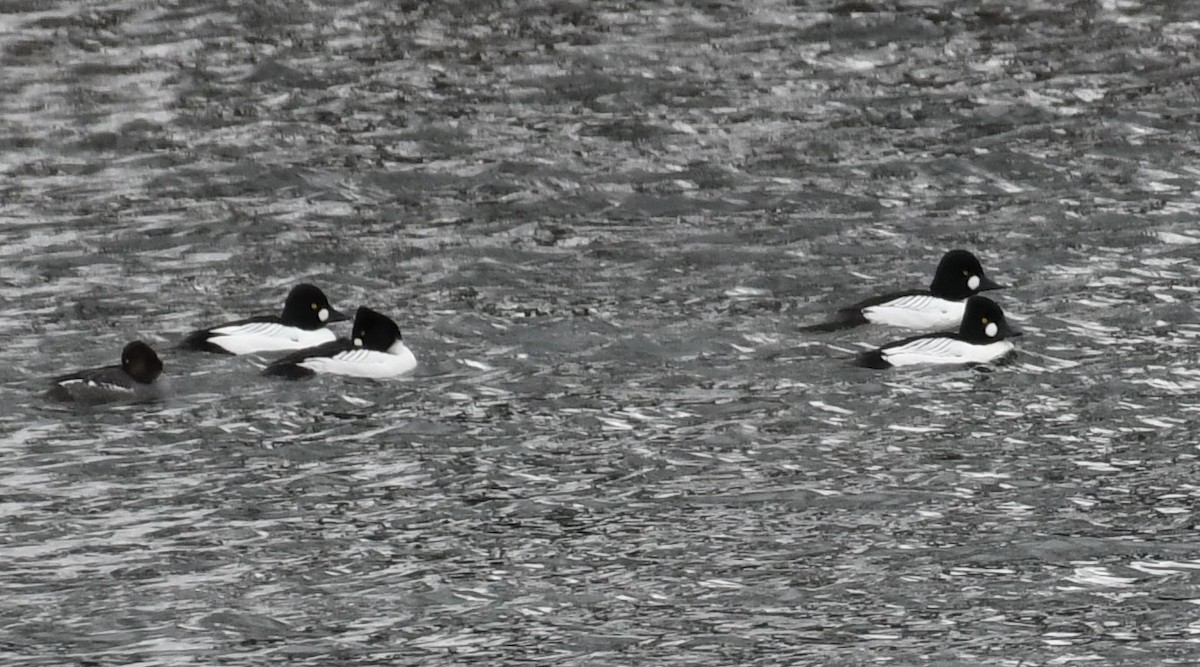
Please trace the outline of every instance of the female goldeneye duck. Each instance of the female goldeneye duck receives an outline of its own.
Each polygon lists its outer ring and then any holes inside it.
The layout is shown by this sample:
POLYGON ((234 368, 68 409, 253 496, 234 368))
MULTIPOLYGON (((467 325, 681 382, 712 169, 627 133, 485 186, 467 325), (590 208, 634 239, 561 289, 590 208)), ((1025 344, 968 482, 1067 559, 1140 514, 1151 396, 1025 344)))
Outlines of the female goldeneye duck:
POLYGON ((288 355, 273 362, 264 369, 263 374, 296 379, 310 377, 318 372, 365 378, 382 379, 395 378, 411 371, 418 365, 415 357, 403 342, 399 328, 391 319, 367 307, 360 307, 357 311, 350 339, 341 339, 288 355))
POLYGON ((53 386, 46 392, 46 397, 55 400, 91 404, 119 401, 146 401, 161 398, 165 392, 161 376, 163 364, 153 349, 143 341, 134 341, 124 346, 120 364, 84 370, 52 379, 53 386))
POLYGON ((299 284, 288 293, 281 316, 266 315, 230 322, 190 333, 178 346, 184 349, 238 355, 263 352, 300 350, 336 340, 335 334, 325 327, 328 323, 348 320, 347 316, 333 308, 322 291, 311 284, 299 284))
POLYGON ((838 311, 829 321, 800 328, 806 331, 833 331, 873 323, 912 329, 948 329, 957 327, 963 318, 966 299, 983 291, 1001 289, 1001 285, 987 277, 978 259, 971 252, 959 249, 949 251, 941 258, 929 289, 897 292, 864 300, 838 311))
POLYGON ((1003 360, 1014 353, 1014 346, 1010 339, 1023 334, 1009 326, 1001 308, 987 297, 975 296, 967 300, 963 319, 957 333, 941 333, 921 335, 890 343, 876 349, 858 354, 855 363, 870 368, 881 369, 900 366, 942 364, 984 364, 1003 360))

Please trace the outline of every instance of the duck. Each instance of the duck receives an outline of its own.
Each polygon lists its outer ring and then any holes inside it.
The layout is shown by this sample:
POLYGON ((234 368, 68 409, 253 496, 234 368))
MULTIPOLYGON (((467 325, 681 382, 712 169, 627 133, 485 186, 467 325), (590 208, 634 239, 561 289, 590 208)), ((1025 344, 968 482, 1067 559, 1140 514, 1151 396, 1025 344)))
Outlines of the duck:
POLYGON ((162 374, 163 364, 154 349, 144 341, 136 340, 124 345, 119 364, 81 370, 54 378, 45 396, 52 400, 85 404, 96 404, 120 401, 142 402, 160 399, 166 395, 165 379, 162 374))
POLYGON ((302 283, 292 288, 287 295, 282 313, 278 315, 262 315, 224 323, 189 333, 179 344, 180 349, 232 355, 240 355, 305 349, 336 340, 336 335, 327 328, 327 324, 348 320, 348 316, 334 308, 321 290, 312 284, 302 283))
POLYGON ((869 298, 838 310, 831 319, 822 323, 799 327, 804 332, 830 332, 874 323, 892 327, 923 330, 951 329, 958 326, 963 319, 966 300, 984 291, 1002 289, 1001 285, 987 276, 978 258, 968 250, 954 249, 945 253, 939 262, 929 289, 894 292, 869 298))
POLYGON ((271 363, 263 370, 263 374, 291 379, 309 378, 320 373, 372 379, 391 379, 407 374, 416 368, 418 362, 411 350, 405 345, 399 328, 391 318, 363 305, 357 309, 350 338, 343 338, 289 354, 271 363))
POLYGON ((855 363, 866 368, 879 369, 919 365, 970 365, 1003 362, 1014 356, 1015 347, 1011 339, 1023 334, 1009 325, 1000 306, 985 296, 973 296, 966 300, 964 315, 957 332, 934 333, 919 335, 888 343, 878 348, 863 352, 856 356, 855 363))

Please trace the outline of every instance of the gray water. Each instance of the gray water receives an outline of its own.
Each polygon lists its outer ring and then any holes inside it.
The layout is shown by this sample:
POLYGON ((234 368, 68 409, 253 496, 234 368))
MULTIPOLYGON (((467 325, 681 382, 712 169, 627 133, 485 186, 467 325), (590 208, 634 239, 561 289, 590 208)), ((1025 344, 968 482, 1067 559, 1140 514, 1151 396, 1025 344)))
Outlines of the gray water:
POLYGON ((1196 539, 1198 371, 1200 5, 1136 0, 991 2, 298 2, 7 0, 0 7, 0 332, 0 664, 211 664, 902 665, 1196 664, 1200 659, 1200 540, 1196 539), (925 286, 942 251, 974 249, 992 277, 1012 287, 995 295, 1025 335, 1016 364, 995 369, 874 372, 849 366, 854 351, 898 336, 880 328, 816 335, 797 332, 837 307, 882 290, 925 286), (190 328, 280 308, 288 287, 311 279, 343 310, 367 304, 394 317, 423 365, 412 378, 387 384, 330 378, 290 384, 258 376, 264 358, 219 358, 170 350, 190 328), (79 410, 39 399, 50 375, 115 361, 124 342, 140 336, 160 350, 177 393, 164 403, 79 410))

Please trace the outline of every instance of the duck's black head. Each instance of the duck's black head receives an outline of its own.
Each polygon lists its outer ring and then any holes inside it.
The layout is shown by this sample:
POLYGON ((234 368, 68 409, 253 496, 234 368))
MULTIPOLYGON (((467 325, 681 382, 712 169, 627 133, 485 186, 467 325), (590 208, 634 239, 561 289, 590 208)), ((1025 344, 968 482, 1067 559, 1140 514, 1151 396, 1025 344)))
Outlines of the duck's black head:
POLYGON ((1010 327, 1001 308, 989 298, 981 296, 972 296, 967 301, 959 333, 961 337, 971 342, 986 343, 994 342, 1022 335, 1022 332, 1010 327))
POLYGON ((389 351, 393 344, 402 339, 401 333, 395 322, 383 314, 366 307, 358 307, 352 331, 352 342, 357 346, 372 350, 384 352, 389 351))
POLYGON ((930 289, 935 296, 953 300, 961 300, 987 290, 1002 289, 1001 285, 987 277, 977 257, 969 251, 958 249, 945 253, 938 264, 930 289))
POLYGON ((139 340, 128 343, 123 350, 121 358, 121 368, 137 382, 147 384, 154 382, 162 372, 164 366, 156 353, 149 345, 139 340))
POLYGON ((289 292, 281 318, 284 324, 308 330, 317 330, 329 323, 348 320, 348 316, 333 308, 322 291, 314 285, 304 283, 296 286, 289 292))

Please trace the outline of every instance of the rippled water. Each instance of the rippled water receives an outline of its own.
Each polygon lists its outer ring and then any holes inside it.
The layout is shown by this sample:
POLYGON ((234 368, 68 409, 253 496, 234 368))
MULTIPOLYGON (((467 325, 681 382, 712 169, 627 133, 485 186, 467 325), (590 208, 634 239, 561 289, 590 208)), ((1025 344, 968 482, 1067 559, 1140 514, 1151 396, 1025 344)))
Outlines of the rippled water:
POLYGON ((1200 5, 1157 2, 574 2, 175 2, 11 0, 0 7, 0 319, 6 363, 0 365, 0 653, 3 664, 940 664, 1194 664, 1200 660, 1200 543, 1196 536, 1200 246, 1197 87, 1200 5), (866 371, 845 363, 855 350, 897 335, 879 328, 810 336, 796 328, 879 289, 925 285, 940 254, 952 246, 976 249, 992 277, 1013 286, 997 297, 1022 330, 1018 363, 992 371, 866 371), (275 382, 256 374, 264 360, 181 354, 168 348, 194 326, 279 308, 288 287, 312 279, 344 310, 363 303, 395 316, 423 366, 406 382, 275 382), (113 361, 134 336, 159 347, 178 393, 166 403, 75 411, 40 400, 47 376, 113 361))

